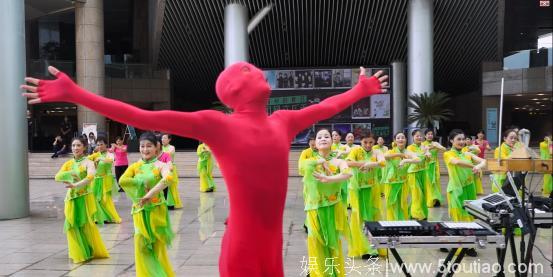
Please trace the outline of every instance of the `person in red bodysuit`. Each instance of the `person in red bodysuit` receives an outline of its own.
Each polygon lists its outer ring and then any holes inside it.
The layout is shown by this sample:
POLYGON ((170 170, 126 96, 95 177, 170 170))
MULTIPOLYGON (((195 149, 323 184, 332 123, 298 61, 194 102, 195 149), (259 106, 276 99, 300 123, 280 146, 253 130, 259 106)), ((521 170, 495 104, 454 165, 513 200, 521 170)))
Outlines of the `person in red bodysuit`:
POLYGON ((204 110, 195 112, 155 111, 143 110, 122 102, 98 96, 79 87, 65 74, 52 67, 48 71, 56 76, 55 80, 24 79, 32 85, 22 85, 30 104, 49 102, 70 102, 85 106, 114 120, 145 130, 156 130, 202 141, 209 145, 217 159, 229 193, 230 208, 227 228, 223 238, 219 263, 220 276, 283 276, 282 245, 282 224, 288 176, 288 158, 291 142, 297 133, 317 122, 333 116, 362 98, 384 91, 387 77, 378 72, 370 78, 365 77, 362 67, 358 84, 352 89, 300 110, 278 110, 270 116, 265 112, 271 89, 261 70, 246 62, 238 62, 225 69, 216 80, 216 92, 219 99, 235 111, 230 116, 216 110, 204 110), (241 143, 229 143, 230 139, 241 143))

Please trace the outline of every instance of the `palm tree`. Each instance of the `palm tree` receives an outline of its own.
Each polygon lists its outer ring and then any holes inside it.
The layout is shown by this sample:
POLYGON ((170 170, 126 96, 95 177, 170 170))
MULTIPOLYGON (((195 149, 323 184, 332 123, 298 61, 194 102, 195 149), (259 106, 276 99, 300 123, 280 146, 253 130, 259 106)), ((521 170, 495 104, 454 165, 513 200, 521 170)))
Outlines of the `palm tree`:
POLYGON ((444 121, 450 119, 454 114, 452 110, 444 107, 446 103, 451 99, 445 92, 438 92, 428 93, 426 92, 421 94, 410 95, 409 100, 408 107, 412 109, 408 115, 408 122, 412 123, 416 122, 417 127, 428 128, 433 128, 436 121, 444 121))

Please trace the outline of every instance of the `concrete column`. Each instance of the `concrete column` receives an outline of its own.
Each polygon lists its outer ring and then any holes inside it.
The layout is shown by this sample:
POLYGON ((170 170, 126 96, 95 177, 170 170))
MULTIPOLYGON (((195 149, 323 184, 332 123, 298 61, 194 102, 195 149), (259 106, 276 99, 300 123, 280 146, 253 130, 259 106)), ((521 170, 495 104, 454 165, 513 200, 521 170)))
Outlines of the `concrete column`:
POLYGON ((26 104, 19 88, 25 76, 25 18, 24 1, 16 0, 4 0, 0 12, 0 27, 2 35, 0 42, 0 60, 2 64, 0 68, 0 75, 3 79, 0 83, 0 90, 2 94, 2 101, 0 101, 0 110, 2 114, 0 118, 0 129, 2 133, 0 140, 3 157, 0 163, 0 220, 25 217, 29 215, 29 204, 27 132, 26 115, 26 104))
POLYGON ((237 62, 249 60, 248 39, 248 34, 247 30, 248 22, 248 11, 245 6, 235 3, 225 6, 225 13, 225 68, 237 62))
POLYGON ((408 95, 413 95, 427 92, 430 93, 434 91, 433 84, 433 0, 410 0, 408 10, 408 95))
MULTIPOLYGON (((75 9, 76 47, 76 67, 77 83, 86 89, 99 95, 104 95, 104 72, 105 68, 104 61, 104 30, 103 7, 103 0, 88 0, 85 2, 75 2, 75 9)), ((78 106, 78 125, 76 129, 81 130, 84 123, 97 123, 99 132, 105 132, 105 118, 102 116, 82 106, 78 106)))
POLYGON ((393 76, 391 76, 392 82, 393 93, 392 97, 393 101, 393 133, 401 131, 406 127, 407 98, 406 93, 406 66, 405 62, 396 61, 392 63, 392 72, 393 76))

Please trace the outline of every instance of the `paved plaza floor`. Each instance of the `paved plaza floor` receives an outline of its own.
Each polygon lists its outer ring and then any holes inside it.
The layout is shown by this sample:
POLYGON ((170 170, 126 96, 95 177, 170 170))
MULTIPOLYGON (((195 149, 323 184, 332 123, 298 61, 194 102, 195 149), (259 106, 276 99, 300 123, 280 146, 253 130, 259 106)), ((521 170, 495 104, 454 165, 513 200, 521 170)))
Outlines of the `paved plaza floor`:
MULTIPOLYGON (((130 214, 130 200, 123 194, 115 198, 117 210, 123 219, 123 224, 107 224, 99 228, 111 256, 109 259, 100 259, 80 264, 74 264, 68 259, 66 237, 63 231, 63 201, 65 193, 64 187, 50 179, 31 179, 30 184, 31 216, 21 219, 0 221, 0 275, 17 276, 134 276, 133 235, 133 226, 130 214)), ((198 192, 199 182, 198 178, 181 178, 180 191, 185 208, 171 212, 171 218, 176 237, 169 251, 172 264, 178 276, 219 276, 217 267, 221 241, 225 227, 224 222, 228 213, 228 199, 226 189, 221 178, 215 178, 219 189, 214 193, 202 193, 198 192)), ((284 216, 283 232, 284 240, 283 251, 285 271, 285 276, 304 276, 307 265, 306 236, 303 229, 304 218, 301 179, 297 177, 290 177, 284 216)), ((393 272, 395 262, 392 258, 389 263, 383 258, 376 260, 347 259, 346 266, 347 276, 404 276, 398 272, 393 272)), ((466 257, 460 268, 463 272, 454 276, 493 276, 485 268, 492 269, 496 261, 494 249, 482 249, 476 258, 466 257)), ((414 272, 413 276, 426 276, 438 269, 438 260, 445 258, 445 254, 433 249, 403 249, 398 251, 408 264, 427 264, 432 267, 430 272, 414 272)), ((549 260, 552 256, 552 238, 551 229, 539 229, 537 244, 549 260)), ((534 249, 535 276, 551 276, 551 265, 534 249)), ((430 210, 430 220, 447 219, 447 209, 445 205, 430 210)), ((446 188, 447 176, 442 176, 442 188, 446 188)), ((246 264, 249 260, 244 256, 243 260, 246 264)))

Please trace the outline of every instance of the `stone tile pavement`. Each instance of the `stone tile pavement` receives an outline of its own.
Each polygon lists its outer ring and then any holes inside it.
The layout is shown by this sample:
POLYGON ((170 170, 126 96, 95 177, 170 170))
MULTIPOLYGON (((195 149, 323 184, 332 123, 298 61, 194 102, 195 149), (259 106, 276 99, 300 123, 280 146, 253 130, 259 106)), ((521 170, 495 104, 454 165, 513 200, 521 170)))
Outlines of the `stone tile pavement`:
MULTIPOLYGON (((50 179, 32 179, 30 182, 31 216, 26 218, 0 221, 0 275, 15 276, 134 276, 133 237, 133 227, 130 215, 130 202, 123 193, 116 200, 116 206, 123 219, 123 224, 106 224, 99 229, 111 255, 109 259, 94 260, 83 264, 73 264, 67 257, 66 237, 63 232, 63 201, 65 193, 64 187, 50 179)), ((181 178, 180 190, 184 205, 183 209, 171 211, 171 219, 176 235, 172 248, 169 250, 171 261, 178 276, 218 276, 218 256, 221 240, 225 227, 223 223, 228 212, 228 203, 227 192, 221 178, 217 178, 218 191, 214 193, 198 193, 199 182, 197 178, 181 178)), ((307 255, 303 222, 304 218, 301 179, 297 177, 290 177, 283 226, 284 243, 283 247, 285 276, 304 276, 305 260, 307 255)), ((396 264, 392 258, 388 264, 384 258, 372 261, 348 260, 347 276, 404 276, 399 272, 392 272, 392 265, 396 264)), ((463 261, 464 271, 454 276, 490 276, 493 274, 482 272, 485 264, 492 265, 495 261, 495 250, 491 249, 479 250, 479 256, 475 258, 466 257, 463 261), (479 265, 481 273, 474 273, 479 265)), ((430 249, 403 249, 399 251, 407 263, 426 263, 436 271, 439 259, 445 258, 444 253, 430 249)), ((537 243, 549 260, 552 256, 552 237, 551 230, 540 229, 537 243)), ((533 276, 551 276, 551 266, 535 249, 534 253, 535 263, 543 270, 533 276)), ((430 220, 447 219, 447 207, 443 207, 431 209, 430 220)), ((442 187, 444 191, 448 176, 442 176, 442 187)), ((425 276, 429 273, 416 272, 412 276, 425 276)))

